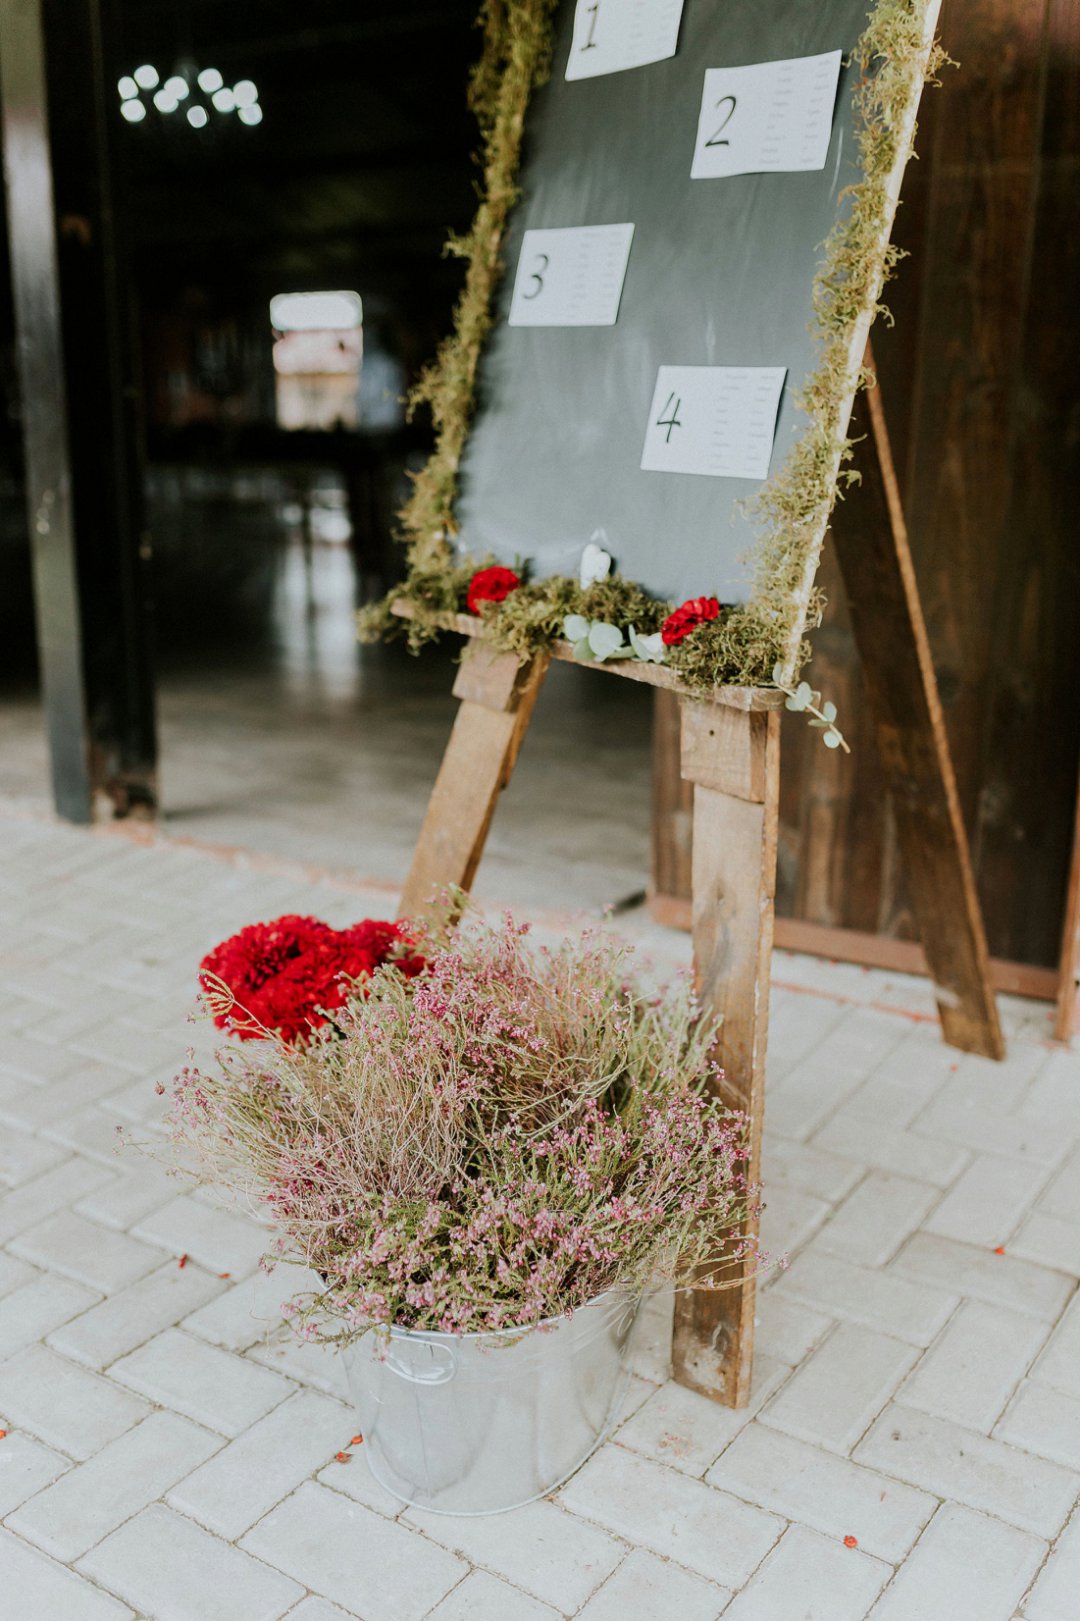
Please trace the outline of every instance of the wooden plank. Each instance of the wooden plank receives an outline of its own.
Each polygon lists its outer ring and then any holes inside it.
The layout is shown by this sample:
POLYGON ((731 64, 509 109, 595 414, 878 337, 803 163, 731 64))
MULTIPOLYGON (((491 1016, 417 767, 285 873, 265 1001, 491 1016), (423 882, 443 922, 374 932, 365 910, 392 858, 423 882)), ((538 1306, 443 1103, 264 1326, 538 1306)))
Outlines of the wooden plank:
POLYGON ((431 910, 434 897, 449 885, 468 891, 474 879, 499 794, 508 782, 549 662, 543 654, 525 662, 477 642, 467 649, 453 690, 462 700, 431 796, 399 907, 399 916, 417 919, 431 910))
MULTIPOLYGON (((694 782, 693 903, 694 967, 697 990, 709 1015, 723 1019, 716 1053, 725 1073, 719 1092, 730 1107, 745 1110, 751 1121, 750 1177, 756 1181, 760 1171, 776 855, 779 768, 779 715, 737 717, 746 734, 735 760, 754 757, 749 779, 761 789, 758 799, 709 785, 726 779, 732 757, 731 736, 716 727, 710 760, 700 730, 683 756, 683 770, 694 782)), ((756 1281, 747 1275, 739 1285, 720 1291, 685 1292, 677 1299, 673 1355, 676 1379, 726 1405, 741 1407, 749 1400, 756 1281)), ((748 780, 740 767, 730 777, 730 786, 742 789, 748 780)))
MULTIPOLYGON (((675 672, 661 665, 635 660, 584 664, 575 658, 570 644, 560 641, 548 652, 551 658, 688 696, 700 696, 686 688, 675 672)), ((743 686, 719 687, 710 697, 710 701, 741 711, 765 711, 783 706, 784 696, 771 688, 755 688, 743 686)), ((467 637, 473 641, 482 640, 486 635, 483 621, 474 615, 447 613, 438 616, 438 621, 445 629, 467 637)), ((408 619, 414 617, 412 606, 403 599, 392 605, 392 612, 398 617, 408 619)))
POLYGON ((1055 1024, 1055 1037, 1061 1041, 1069 1041, 1075 1032, 1078 997, 1078 976, 1080 972, 1080 797, 1077 799, 1074 844, 1067 889, 1060 959, 1055 998, 1057 1005, 1055 1024))
POLYGON ((765 752, 760 742, 765 716, 753 715, 749 727, 740 713, 703 701, 682 700, 681 773, 684 780, 736 797, 762 803, 765 797, 765 752))
POLYGON ((680 701, 674 693, 659 688, 654 694, 652 757, 652 786, 650 895, 685 897, 686 929, 690 929, 690 909, 693 814, 693 785, 681 777, 681 726, 680 701))
POLYGON ((893 800, 906 877, 913 899, 922 943, 930 966, 945 1039, 951 1044, 989 1057, 1002 1058, 1004 1047, 990 982, 988 954, 937 686, 915 578, 879 390, 873 388, 865 398, 870 434, 856 450, 862 487, 834 513, 833 531, 885 778, 893 800))
MULTIPOLYGON (((920 977, 929 977, 929 968, 924 951, 919 943, 840 927, 826 926, 777 915, 774 922, 774 945, 777 949, 920 977)), ((1064 972, 990 957, 990 982, 996 992, 1044 1001, 1058 1000, 1064 972)), ((688 932, 692 929, 692 906, 688 891, 684 894, 665 893, 657 889, 650 891, 648 902, 650 916, 660 925, 688 932)), ((773 983, 783 982, 783 969, 777 971, 774 959, 773 983)))
POLYGON ((1036 131, 1030 217, 1016 221, 1013 252, 1026 274, 1013 370, 1008 381, 1008 482, 1005 509, 997 516, 1000 538, 994 570, 986 687, 973 696, 982 717, 981 782, 975 843, 980 888, 990 938, 1008 937, 1010 954, 1034 962, 1057 962, 1074 837, 1074 800, 1080 756, 1080 555, 1076 540, 1076 515, 1080 497, 1080 441, 1076 433, 1076 356, 1080 349, 1080 317, 1075 290, 1080 283, 1080 233, 1076 229, 1077 197, 1080 193, 1080 3, 1076 0, 1050 0, 1043 42, 1043 115, 1036 131))

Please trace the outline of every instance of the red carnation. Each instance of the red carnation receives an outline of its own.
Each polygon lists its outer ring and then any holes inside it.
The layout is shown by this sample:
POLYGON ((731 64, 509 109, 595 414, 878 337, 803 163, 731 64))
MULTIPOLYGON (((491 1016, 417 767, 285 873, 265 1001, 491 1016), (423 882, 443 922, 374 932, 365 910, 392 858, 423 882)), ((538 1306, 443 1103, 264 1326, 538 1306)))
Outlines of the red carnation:
POLYGON ((492 566, 479 571, 473 576, 468 589, 467 604, 470 613, 476 614, 480 612, 479 604, 486 601, 499 603, 520 586, 521 580, 515 572, 502 566, 492 566))
POLYGON ((376 967, 390 962, 405 976, 411 978, 422 972, 426 965, 425 959, 417 953, 414 940, 407 934, 400 924, 367 919, 342 932, 342 938, 360 950, 370 954, 376 967))
POLYGON ((720 605, 717 599, 710 597, 699 597, 685 602, 665 620, 661 628, 662 643, 669 646, 678 644, 699 626, 719 617, 720 605))
POLYGON ((205 991, 214 992, 213 978, 224 983, 234 995, 238 1009, 215 1013, 215 1023, 245 1039, 257 1036, 265 1029, 277 1031, 285 1042, 294 1043, 327 1022, 324 1012, 342 1006, 357 980, 370 977, 383 962, 391 962, 410 978, 425 967, 410 938, 396 924, 366 920, 340 932, 314 918, 289 915, 272 922, 250 925, 215 948, 201 963, 201 982, 205 991))

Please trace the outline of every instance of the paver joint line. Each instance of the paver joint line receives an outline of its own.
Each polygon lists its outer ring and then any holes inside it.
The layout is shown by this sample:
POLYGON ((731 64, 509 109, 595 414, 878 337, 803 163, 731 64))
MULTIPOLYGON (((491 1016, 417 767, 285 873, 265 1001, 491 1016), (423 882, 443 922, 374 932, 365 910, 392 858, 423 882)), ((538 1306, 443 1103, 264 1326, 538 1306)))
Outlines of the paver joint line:
MULTIPOLYGON (((269 908, 319 914, 392 911, 385 885, 113 830, 103 836, 12 813, 0 801, 0 951, 13 971, 0 996, 11 1029, 0 1066, 0 1350, 0 1586, 21 1583, 31 1614, 85 1621, 160 1612, 162 1577, 192 1621, 218 1621, 208 1591, 224 1594, 223 1621, 296 1614, 298 1621, 560 1621, 652 1621, 775 1621, 802 1612, 836 1621, 924 1621, 910 1596, 931 1586, 950 1603, 949 1621, 1060 1621, 1080 1584, 1080 1103, 1080 1052, 1049 1046, 1043 1011, 1002 998, 1011 1051, 1003 1069, 947 1053, 931 1027, 904 1018, 904 977, 783 956, 774 988, 765 1153, 773 1242, 793 1263, 760 1291, 757 1370, 750 1408, 734 1414, 665 1381, 661 1302, 651 1346, 635 1353, 633 1397, 618 1434, 551 1500, 497 1520, 447 1523, 407 1510, 375 1484, 357 1447, 348 1469, 333 1461, 355 1430, 332 1356, 282 1335, 275 1292, 255 1271, 266 1230, 108 1147, 116 1123, 146 1130, 163 1109, 153 1090, 192 1039, 184 1020, 198 950, 269 908), (399 1583, 400 1613, 383 1615, 369 1566, 399 1583), (51 975, 69 1000, 52 1019, 51 975), (169 1565, 176 1548, 187 1549, 191 1568, 169 1565)), ((681 962, 687 943, 629 918, 615 925, 645 936, 660 961, 681 962)))

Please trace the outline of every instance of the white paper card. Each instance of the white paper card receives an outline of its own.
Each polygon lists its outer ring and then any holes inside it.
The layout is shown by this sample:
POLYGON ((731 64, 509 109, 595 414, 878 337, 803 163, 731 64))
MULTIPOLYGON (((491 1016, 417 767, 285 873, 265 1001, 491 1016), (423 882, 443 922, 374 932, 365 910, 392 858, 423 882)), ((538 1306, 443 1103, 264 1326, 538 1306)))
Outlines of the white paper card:
POLYGON ((577 0, 572 43, 565 74, 567 81, 614 73, 669 58, 675 54, 684 0, 577 0))
POLYGON ((511 326, 610 326, 616 323, 634 230, 632 222, 608 225, 527 230, 524 235, 513 292, 509 320, 511 326))
POLYGON ((660 366, 639 465, 645 470, 764 480, 768 474, 780 397, 786 376, 786 367, 752 367, 660 366))
POLYGON ((842 53, 838 50, 814 56, 706 71, 691 178, 715 178, 750 173, 821 170, 827 161, 842 53))

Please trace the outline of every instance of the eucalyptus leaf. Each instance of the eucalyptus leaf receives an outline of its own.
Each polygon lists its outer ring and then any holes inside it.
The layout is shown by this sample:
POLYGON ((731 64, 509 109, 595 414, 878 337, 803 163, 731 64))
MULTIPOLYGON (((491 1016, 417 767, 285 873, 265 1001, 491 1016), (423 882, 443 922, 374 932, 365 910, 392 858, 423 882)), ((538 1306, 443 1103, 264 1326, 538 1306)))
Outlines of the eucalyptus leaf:
POLYGON ((574 642, 572 651, 575 659, 582 661, 592 661, 592 653, 588 638, 586 637, 574 642))
POLYGON ((629 641, 634 654, 639 659, 646 662, 664 663, 666 656, 666 650, 660 631, 644 637, 639 634, 632 624, 628 629, 629 641))
POLYGON ((777 662, 774 666, 772 672, 772 679, 777 686, 782 686, 783 670, 781 663, 777 662))
POLYGON ((808 723, 811 728, 819 729, 823 729, 830 726, 831 722, 824 719, 816 718, 812 718, 808 723))
POLYGON ((577 614, 570 614, 565 617, 563 625, 563 636, 572 643, 579 643, 588 637, 590 626, 589 622, 584 616, 577 614))
POLYGON ((603 660, 614 654, 623 644, 623 634, 619 628, 601 621, 594 621, 588 630, 588 643, 595 657, 599 660, 603 660))
POLYGON ((823 740, 827 748, 834 749, 839 748, 841 741, 841 735, 833 729, 824 734, 823 740))
POLYGON ((830 723, 836 720, 837 714, 837 706, 831 701, 826 701, 821 707, 821 712, 825 720, 830 723))

